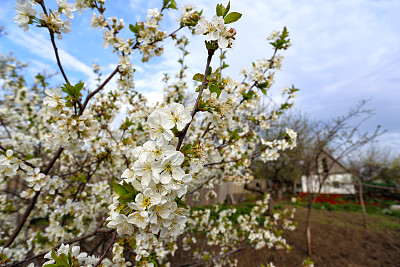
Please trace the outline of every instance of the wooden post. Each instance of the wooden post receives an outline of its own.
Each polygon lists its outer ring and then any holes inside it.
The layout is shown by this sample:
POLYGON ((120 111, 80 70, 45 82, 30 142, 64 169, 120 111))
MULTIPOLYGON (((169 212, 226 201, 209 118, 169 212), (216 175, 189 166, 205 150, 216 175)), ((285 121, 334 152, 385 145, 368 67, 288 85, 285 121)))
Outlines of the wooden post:
POLYGON ((362 211, 363 215, 363 225, 366 229, 367 226, 366 211, 364 203, 363 190, 363 184, 361 180, 361 177, 358 178, 359 188, 359 198, 362 211))

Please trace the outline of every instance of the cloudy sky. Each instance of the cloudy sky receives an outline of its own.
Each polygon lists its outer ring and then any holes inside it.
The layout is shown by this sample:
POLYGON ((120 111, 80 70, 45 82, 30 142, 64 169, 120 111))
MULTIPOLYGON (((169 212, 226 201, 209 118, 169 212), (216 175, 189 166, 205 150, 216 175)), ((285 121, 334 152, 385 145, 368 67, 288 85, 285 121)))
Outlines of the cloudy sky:
MULTIPOLYGON (((294 85, 300 89, 295 107, 314 119, 328 120, 345 113, 361 99, 370 99, 367 107, 375 110, 376 115, 365 123, 362 130, 373 131, 378 124, 388 132, 380 138, 380 144, 391 149, 395 155, 400 153, 400 0, 354 0, 348 1, 330 0, 231 0, 231 10, 244 14, 241 20, 233 25, 237 31, 237 41, 233 49, 228 52, 229 75, 238 79, 240 69, 251 66, 252 61, 271 56, 272 50, 265 39, 272 30, 281 30, 285 25, 288 29, 293 47, 281 54, 285 57, 281 73, 276 74, 275 95, 284 86, 294 85)), ((114 69, 118 60, 116 55, 102 47, 102 33, 97 29, 90 29, 91 12, 87 11, 80 17, 76 12, 72 27, 73 32, 65 35, 63 40, 57 40, 64 66, 71 83, 82 79, 90 86, 94 86, 93 75, 91 69, 92 62, 101 65, 105 75, 114 69)), ((8 35, 0 39, 0 54, 12 51, 17 58, 30 63, 27 76, 43 70, 52 73, 58 70, 47 32, 43 29, 31 27, 26 33, 13 22, 15 0, 1 0, 0 15, 0 25, 5 26, 8 35)), ((137 68, 135 81, 137 89, 143 92, 152 100, 161 99, 163 73, 167 72, 173 75, 180 66, 176 61, 180 54, 174 47, 172 42, 166 42, 164 55, 159 58, 154 58, 146 65, 141 64, 138 56, 134 56, 133 62, 137 68)), ((106 5, 106 15, 123 18, 126 24, 134 23, 145 18, 147 9, 161 6, 161 0, 107 0, 106 5)), ((205 64, 206 54, 203 36, 197 36, 191 40, 189 47, 191 54, 187 57, 186 64, 190 67, 189 77, 198 72, 202 72, 205 64)), ((215 12, 215 5, 221 1, 209 0, 195 1, 177 0, 179 6, 190 3, 203 10, 205 17, 210 19, 215 12)), ((166 14, 163 29, 170 32, 178 27, 176 20, 180 11, 173 11, 166 14)), ((55 0, 47 0, 47 6, 54 8, 55 0)), ((61 76, 54 78, 54 83, 62 83, 61 76)), ((128 29, 123 35, 129 37, 128 29)))

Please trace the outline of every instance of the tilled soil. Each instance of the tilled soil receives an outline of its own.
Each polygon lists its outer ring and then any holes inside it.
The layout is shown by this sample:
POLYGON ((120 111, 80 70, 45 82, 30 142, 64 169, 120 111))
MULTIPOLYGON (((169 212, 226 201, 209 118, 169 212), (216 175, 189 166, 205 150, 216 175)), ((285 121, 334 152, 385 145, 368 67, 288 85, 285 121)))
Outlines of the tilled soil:
MULTIPOLYGON (((350 267, 379 266, 400 266, 400 219, 398 218, 381 215, 367 215, 368 228, 364 228, 362 224, 362 213, 317 210, 313 210, 312 223, 312 255, 310 258, 315 264, 315 266, 346 266, 350 267)), ((307 212, 306 208, 302 208, 297 209, 295 219, 298 223, 298 227, 296 231, 284 233, 284 237, 292 247, 290 254, 284 251, 264 249, 256 250, 250 249, 239 252, 236 256, 239 261, 239 266, 248 267, 260 267, 262 263, 266 266, 269 262, 273 262, 277 267, 285 266, 289 267, 296 266, 302 266, 303 259, 308 257, 306 246, 305 233, 305 224, 307 212)))

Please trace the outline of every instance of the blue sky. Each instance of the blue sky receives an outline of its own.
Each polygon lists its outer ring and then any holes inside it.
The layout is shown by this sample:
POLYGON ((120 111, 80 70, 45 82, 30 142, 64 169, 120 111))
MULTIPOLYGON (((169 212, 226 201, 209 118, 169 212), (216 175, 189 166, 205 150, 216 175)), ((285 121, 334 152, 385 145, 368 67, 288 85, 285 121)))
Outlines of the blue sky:
MULTIPOLYGON (((328 120, 345 113, 361 99, 371 99, 367 107, 375 110, 376 115, 365 123, 362 129, 372 131, 379 124, 388 132, 380 138, 380 144, 391 149, 396 156, 400 151, 400 8, 400 0, 353 0, 349 1, 309 0, 231 0, 231 10, 243 13, 242 19, 233 25, 237 31, 237 42, 228 54, 227 62, 231 67, 228 73, 234 78, 239 78, 239 70, 244 67, 250 67, 252 61, 263 58, 269 58, 272 51, 266 40, 271 30, 281 30, 285 25, 288 29, 293 46, 283 54, 285 58, 281 72, 276 74, 275 95, 284 86, 294 85, 301 89, 294 107, 317 120, 328 120)), ((73 32, 65 35, 63 40, 57 40, 65 70, 72 83, 81 79, 91 86, 95 84, 90 66, 95 62, 102 66, 104 76, 115 68, 118 58, 109 49, 105 50, 102 46, 102 33, 97 29, 90 29, 90 19, 93 12, 87 11, 81 15, 75 14, 72 27, 73 32)), ((43 29, 31 27, 27 34, 13 22, 15 0, 1 0, 0 15, 0 25, 5 26, 8 35, 0 39, 0 53, 7 53, 12 50, 17 58, 30 63, 27 75, 33 75, 42 69, 52 73, 58 71, 47 32, 43 29)), ((165 71, 173 75, 179 66, 176 61, 180 54, 173 46, 173 42, 166 42, 164 55, 159 58, 154 58, 147 64, 141 64, 138 56, 134 57, 133 63, 137 69, 135 80, 136 87, 152 99, 160 99, 163 86, 161 79, 165 71)), ((106 16, 116 16, 123 19, 127 25, 145 18, 147 9, 161 6, 161 0, 106 0, 106 16)), ((192 39, 189 48, 191 53, 187 58, 186 62, 190 69, 187 76, 191 78, 194 73, 203 71, 206 55, 202 35, 192 39)), ((190 3, 203 10, 206 17, 210 19, 215 11, 215 5, 222 1, 206 0, 199 2, 177 0, 178 6, 190 3)), ((173 11, 166 14, 163 29, 169 32, 177 28, 178 24, 175 20, 181 11, 173 11)), ((46 1, 48 7, 54 6, 56 0, 46 1)), ((63 77, 59 76, 53 80, 57 83, 61 83, 63 77)), ((123 36, 130 36, 127 29, 123 36)))

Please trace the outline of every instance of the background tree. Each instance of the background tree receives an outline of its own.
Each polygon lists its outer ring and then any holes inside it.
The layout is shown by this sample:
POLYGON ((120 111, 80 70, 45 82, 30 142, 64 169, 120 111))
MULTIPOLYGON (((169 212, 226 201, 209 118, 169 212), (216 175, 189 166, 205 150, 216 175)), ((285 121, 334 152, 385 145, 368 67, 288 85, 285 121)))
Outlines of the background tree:
POLYGON ((268 182, 268 191, 271 191, 274 199, 282 199, 282 194, 284 187, 296 194, 297 185, 300 180, 301 182, 301 176, 304 172, 304 150, 310 145, 314 123, 306 117, 308 116, 297 111, 293 112, 293 111, 283 115, 275 122, 271 122, 271 127, 263 132, 264 139, 277 138, 282 138, 286 133, 286 128, 293 129, 297 134, 297 146, 291 150, 283 151, 275 161, 261 162, 263 161, 258 160, 253 163, 252 168, 256 179, 266 179, 268 182))
POLYGON ((336 163, 344 159, 354 151, 371 142, 384 133, 378 125, 374 132, 365 132, 360 129, 362 124, 373 115, 373 111, 365 108, 367 101, 362 100, 351 109, 346 115, 340 116, 328 122, 320 122, 313 127, 310 146, 305 147, 304 154, 304 160, 303 164, 305 173, 307 179, 308 195, 308 208, 306 224, 306 237, 308 254, 311 256, 312 252, 311 241, 311 228, 312 208, 315 201, 316 194, 320 194, 325 183, 329 177, 330 171, 336 163), (330 164, 325 163, 321 160, 321 156, 326 151, 334 156, 330 164), (317 185, 317 192, 313 191, 311 185, 315 183, 314 179, 316 179, 317 185))

